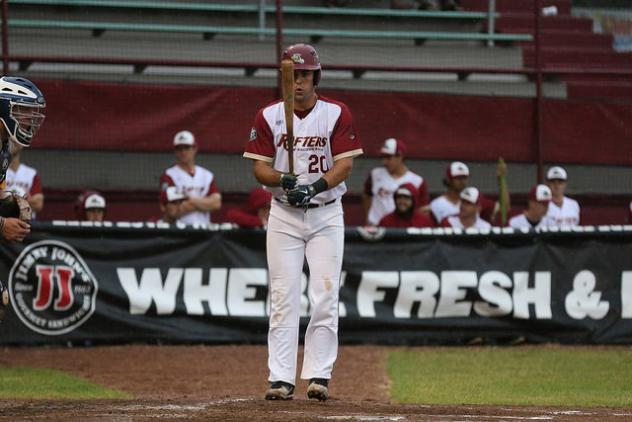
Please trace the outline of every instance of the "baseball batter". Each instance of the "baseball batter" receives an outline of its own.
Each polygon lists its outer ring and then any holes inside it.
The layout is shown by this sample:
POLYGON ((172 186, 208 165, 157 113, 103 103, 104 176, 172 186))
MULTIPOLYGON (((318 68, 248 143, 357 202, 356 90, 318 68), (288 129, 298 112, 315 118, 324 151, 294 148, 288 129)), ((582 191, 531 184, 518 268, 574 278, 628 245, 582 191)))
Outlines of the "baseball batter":
POLYGON ((354 128, 352 116, 345 104, 318 95, 315 90, 321 76, 321 64, 316 50, 306 43, 289 46, 283 53, 283 59, 291 59, 294 64, 294 174, 289 174, 284 105, 281 100, 258 110, 244 156, 253 160, 253 169, 256 179, 270 190, 273 196, 267 230, 267 254, 270 284, 270 314, 268 340, 268 362, 270 387, 264 397, 269 400, 285 400, 293 398, 296 375, 301 287, 301 277, 305 257, 310 270, 309 295, 311 316, 305 335, 305 347, 301 378, 310 380, 306 396, 323 401, 329 397, 328 386, 338 349, 338 314, 339 286, 344 244, 344 227, 341 197, 346 191, 345 180, 351 172, 354 158, 363 152, 354 128))

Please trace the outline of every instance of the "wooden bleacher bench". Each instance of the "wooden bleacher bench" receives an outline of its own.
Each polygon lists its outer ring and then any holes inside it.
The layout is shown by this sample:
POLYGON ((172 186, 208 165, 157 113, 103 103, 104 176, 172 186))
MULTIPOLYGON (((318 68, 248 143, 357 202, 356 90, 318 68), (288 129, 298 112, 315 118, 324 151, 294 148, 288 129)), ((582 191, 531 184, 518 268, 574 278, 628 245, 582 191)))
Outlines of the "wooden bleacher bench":
MULTIPOLYGON (((250 35, 274 35, 276 30, 272 28, 253 26, 210 26, 196 25, 108 22, 40 19, 9 19, 9 27, 18 28, 63 29, 90 29, 95 37, 107 30, 128 31, 191 33, 202 33, 205 39, 212 39, 215 34, 250 35)), ((532 40, 530 34, 508 34, 468 32, 428 31, 394 31, 308 28, 286 28, 283 29, 284 35, 309 37, 312 42, 317 42, 324 37, 355 38, 412 39, 418 45, 428 40, 473 41, 502 41, 511 42, 532 40)), ((259 4, 250 4, 191 3, 185 2, 153 2, 138 0, 10 0, 8 5, 118 8, 210 12, 249 13, 259 13, 259 4)), ((335 16, 360 16, 471 20, 482 20, 488 18, 488 14, 481 12, 400 10, 382 9, 309 7, 301 6, 284 6, 282 11, 286 14, 335 16)), ((277 9, 271 5, 264 8, 265 13, 274 13, 277 9)))
MULTIPOLYGON (((266 28, 235 26, 218 26, 165 24, 75 21, 31 19, 8 19, 9 28, 56 29, 64 29, 91 30, 94 36, 100 36, 105 31, 167 32, 182 33, 202 33, 205 39, 211 39, 217 34, 244 35, 273 35, 277 32, 275 28, 266 28)), ((349 38, 411 39, 419 43, 424 40, 477 41, 493 40, 498 41, 527 41, 531 39, 531 34, 494 34, 463 32, 415 31, 344 30, 340 29, 302 28, 290 28, 284 27, 283 35, 310 37, 312 42, 317 42, 324 37, 349 38)))

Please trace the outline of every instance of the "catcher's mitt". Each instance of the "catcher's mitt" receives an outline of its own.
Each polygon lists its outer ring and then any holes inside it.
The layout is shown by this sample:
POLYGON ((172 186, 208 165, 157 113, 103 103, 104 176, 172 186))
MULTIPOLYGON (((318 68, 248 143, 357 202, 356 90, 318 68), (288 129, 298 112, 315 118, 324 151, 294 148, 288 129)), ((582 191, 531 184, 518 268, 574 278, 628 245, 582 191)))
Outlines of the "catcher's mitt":
POLYGON ((0 217, 10 217, 17 218, 30 224, 32 217, 32 209, 26 198, 12 191, 4 191, 0 197, 0 217))

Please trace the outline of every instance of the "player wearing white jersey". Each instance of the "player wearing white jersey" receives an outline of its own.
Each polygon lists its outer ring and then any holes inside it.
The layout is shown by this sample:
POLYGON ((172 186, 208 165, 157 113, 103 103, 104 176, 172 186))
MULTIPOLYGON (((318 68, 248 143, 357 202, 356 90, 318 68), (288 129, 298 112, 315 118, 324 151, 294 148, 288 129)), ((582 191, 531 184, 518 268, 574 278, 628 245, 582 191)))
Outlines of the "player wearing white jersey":
POLYGON ((286 49, 282 58, 294 61, 294 175, 289 173, 284 105, 281 100, 259 110, 243 156, 253 160, 253 172, 258 181, 269 188, 273 196, 267 231, 267 252, 270 286, 270 315, 268 339, 268 362, 270 387, 264 397, 269 400, 287 400, 293 397, 296 374, 301 298, 301 277, 305 257, 310 268, 310 279, 308 290, 311 317, 305 335, 305 347, 301 378, 309 380, 307 397, 322 400, 329 398, 328 386, 338 349, 338 307, 340 279, 344 245, 344 227, 341 197, 346 191, 345 180, 351 172, 354 158, 363 152, 354 128, 351 114, 346 105, 317 95, 315 89, 321 75, 319 58, 315 49, 307 44, 295 44, 286 49))
POLYGON ((568 176, 566 170, 558 166, 554 166, 549 169, 547 173, 547 184, 551 190, 552 194, 552 199, 548 209, 547 218, 550 225, 565 226, 576 226, 580 224, 580 207, 577 201, 564 195, 567 185, 568 176))
POLYGON ((548 186, 541 184, 535 186, 530 190, 528 198, 528 208, 522 213, 510 219, 508 223, 509 226, 515 228, 540 228, 550 225, 546 216, 552 197, 551 191, 548 186))
POLYGON ((481 195, 477 188, 473 187, 467 187, 461 191, 460 196, 459 214, 447 217, 442 221, 441 226, 463 229, 471 228, 482 229, 489 229, 492 225, 480 217, 481 205, 481 195))
POLYGON ((26 197, 31 207, 34 214, 42 211, 44 204, 44 197, 41 185, 40 177, 36 169, 21 163, 21 149, 14 154, 7 172, 6 177, 7 186, 6 190, 15 192, 26 197))
POLYGON ((204 225, 211 223, 210 212, 215 211, 221 208, 221 196, 217 187, 214 174, 210 171, 195 164, 195 158, 197 151, 197 144, 192 133, 188 131, 182 131, 175 135, 173 142, 177 164, 165 170, 160 179, 161 187, 161 210, 164 215, 166 209, 167 197, 166 192, 168 187, 173 186, 177 187, 179 191, 186 195, 186 199, 179 203, 174 215, 176 222, 191 225, 195 224, 204 225))
POLYGON ((373 226, 377 225, 383 217, 395 211, 394 192, 402 185, 411 183, 417 191, 416 206, 422 208, 428 205, 429 199, 427 184, 423 177, 409 170, 404 161, 406 146, 402 140, 391 138, 387 138, 380 150, 383 160, 383 166, 372 169, 365 182, 363 201, 366 223, 373 226))

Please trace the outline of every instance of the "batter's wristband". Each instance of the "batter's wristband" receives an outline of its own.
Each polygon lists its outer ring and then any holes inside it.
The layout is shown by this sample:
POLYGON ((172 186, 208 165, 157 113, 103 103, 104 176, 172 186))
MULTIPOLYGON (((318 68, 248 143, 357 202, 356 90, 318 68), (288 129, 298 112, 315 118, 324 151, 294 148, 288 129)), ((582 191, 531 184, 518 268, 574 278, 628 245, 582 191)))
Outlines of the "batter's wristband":
POLYGON ((313 189, 314 187, 315 194, 318 194, 328 189, 329 188, 328 183, 325 179, 322 177, 312 184, 313 189))

